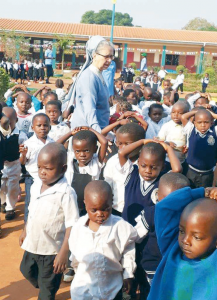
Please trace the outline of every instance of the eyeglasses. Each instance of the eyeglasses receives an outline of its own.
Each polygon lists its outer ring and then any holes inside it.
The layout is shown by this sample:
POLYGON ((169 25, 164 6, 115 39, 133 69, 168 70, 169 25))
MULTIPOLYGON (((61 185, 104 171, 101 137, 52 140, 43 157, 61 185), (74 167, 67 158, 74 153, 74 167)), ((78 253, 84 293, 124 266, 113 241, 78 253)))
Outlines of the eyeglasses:
POLYGON ((114 60, 115 56, 113 55, 103 55, 99 53, 96 52, 96 54, 97 54, 103 57, 107 60, 112 59, 110 60, 114 60))

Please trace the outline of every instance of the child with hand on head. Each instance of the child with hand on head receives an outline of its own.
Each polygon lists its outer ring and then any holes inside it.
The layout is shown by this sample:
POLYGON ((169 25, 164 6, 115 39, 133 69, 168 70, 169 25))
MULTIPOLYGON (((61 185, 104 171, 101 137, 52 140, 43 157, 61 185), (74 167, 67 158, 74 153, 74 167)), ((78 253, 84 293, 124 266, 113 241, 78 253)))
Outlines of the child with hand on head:
POLYGON ((49 117, 45 114, 36 114, 32 120, 32 127, 34 134, 31 138, 24 142, 24 144, 20 145, 20 150, 19 150, 21 154, 20 159, 21 164, 26 166, 26 170, 27 170, 30 176, 26 178, 25 183, 26 194, 25 203, 25 214, 24 219, 26 223, 28 215, 28 207, 30 199, 30 188, 34 180, 38 178, 38 167, 37 163, 38 155, 40 151, 45 145, 49 143, 54 142, 48 135, 50 128, 50 121, 49 117))
POLYGON ((31 131, 31 125, 33 116, 32 113, 29 113, 29 109, 31 108, 31 104, 32 102, 31 97, 29 94, 22 92, 17 96, 17 119, 17 126, 18 130, 23 131, 28 137, 28 135, 31 131))
POLYGON ((68 240, 72 227, 79 218, 76 195, 74 191, 68 184, 64 175, 67 168, 67 154, 65 149, 61 144, 53 143, 45 146, 40 152, 37 159, 38 169, 38 178, 31 187, 31 199, 29 207, 29 215, 28 220, 20 237, 20 246, 25 250, 21 264, 20 269, 23 275, 34 287, 39 289, 39 299, 45 300, 50 299, 55 299, 55 295, 59 288, 61 282, 62 274, 66 268, 68 257, 69 248, 68 244, 68 240))
MULTIPOLYGON (((123 211, 125 195, 125 182, 128 174, 125 174, 124 171, 120 170, 116 167, 119 165, 119 158, 117 153, 107 161, 104 171, 104 176, 105 180, 109 183, 112 189, 113 195, 113 208, 112 213, 116 215, 121 216, 122 211, 123 211)), ((116 132, 116 139, 115 143, 118 149, 123 149, 128 145, 145 138, 145 131, 143 127, 135 123, 130 123, 120 127, 116 132)), ((129 159, 133 164, 137 164, 137 162, 139 155, 139 149, 129 155, 129 159)), ((118 124, 122 125, 125 120, 120 120, 118 124)))
POLYGON ((43 93, 42 104, 43 104, 43 108, 37 111, 36 114, 40 113, 44 113, 45 115, 45 108, 46 104, 50 101, 58 101, 58 98, 56 93, 51 91, 47 91, 47 90, 46 88, 47 93, 43 93))
POLYGON ((123 284, 128 294, 130 292, 133 275, 136 267, 135 260, 135 240, 137 236, 136 230, 129 224, 119 217, 111 214, 112 210, 112 190, 108 183, 104 181, 93 181, 86 186, 84 193, 84 198, 87 215, 81 217, 72 229, 69 239, 69 246, 71 253, 72 266, 76 273, 71 286, 71 298, 74 300, 94 299, 123 300, 122 289, 123 284))
MULTIPOLYGON (((187 140, 186 135, 183 131, 183 127, 181 119, 181 117, 183 114, 188 112, 190 107, 188 103, 185 101, 179 101, 174 104, 171 114, 171 119, 168 123, 163 124, 158 134, 158 138, 162 141, 163 141, 169 144, 174 150, 176 155, 179 159, 181 164, 184 172, 186 169, 185 164, 185 152, 187 140)), ((166 157, 166 169, 169 171, 171 168, 170 163, 168 157, 166 157)))
POLYGON ((107 149, 108 142, 106 138, 101 134, 96 131, 90 127, 76 127, 73 131, 68 133, 61 137, 58 141, 60 143, 65 143, 69 138, 73 136, 72 143, 72 147, 73 151, 68 151, 68 166, 67 170, 66 175, 68 182, 74 189, 77 195, 78 199, 78 204, 80 215, 84 215, 86 212, 83 200, 84 200, 84 190, 86 186, 90 181, 94 180, 98 180, 100 175, 107 149), (97 141, 101 145, 97 155, 97 141))
POLYGON ((4 140, 4 153, 3 157, 4 161, 4 167, 2 171, 2 177, 1 198, 2 204, 5 205, 6 214, 5 217, 6 220, 11 220, 15 218, 15 206, 18 200, 18 196, 20 191, 19 185, 21 166, 19 159, 20 156, 19 151, 19 145, 26 141, 28 139, 25 133, 19 130, 16 125, 17 119, 16 111, 10 107, 3 107, 3 114, 9 119, 10 133, 1 136, 4 140))
POLYGON ((191 111, 182 115, 181 120, 184 127, 184 132, 186 133, 188 142, 188 153, 186 161, 188 165, 188 170, 186 175, 189 179, 191 181, 192 187, 202 187, 212 186, 214 173, 214 169, 216 165, 217 138, 217 126, 213 127, 213 117, 217 120, 217 115, 212 113, 204 108, 199 109, 191 111), (189 120, 194 116, 194 124, 189 120))
POLYGON ((205 300, 207 297, 211 300, 216 299, 216 271, 217 253, 216 249, 217 245, 217 204, 215 200, 211 200, 217 198, 217 193, 216 188, 210 189, 199 188, 191 190, 188 186, 175 191, 174 187, 168 191, 164 190, 167 185, 164 181, 164 185, 159 184, 158 197, 159 203, 157 203, 155 210, 155 228, 159 247, 163 258, 157 269, 151 288, 148 300, 171 300, 175 299, 180 300, 205 300), (203 197, 210 197, 210 199, 203 197))
POLYGON ((132 110, 136 111, 141 114, 142 112, 138 105, 138 99, 136 93, 133 89, 125 89, 123 95, 127 100, 127 102, 129 102, 132 106, 132 110))

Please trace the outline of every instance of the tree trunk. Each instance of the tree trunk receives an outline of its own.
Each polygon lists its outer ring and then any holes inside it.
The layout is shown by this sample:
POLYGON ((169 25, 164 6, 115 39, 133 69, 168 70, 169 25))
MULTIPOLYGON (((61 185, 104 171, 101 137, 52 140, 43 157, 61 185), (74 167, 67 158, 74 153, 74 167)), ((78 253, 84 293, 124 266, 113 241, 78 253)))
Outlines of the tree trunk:
POLYGON ((62 50, 62 72, 63 74, 64 64, 64 47, 62 50))

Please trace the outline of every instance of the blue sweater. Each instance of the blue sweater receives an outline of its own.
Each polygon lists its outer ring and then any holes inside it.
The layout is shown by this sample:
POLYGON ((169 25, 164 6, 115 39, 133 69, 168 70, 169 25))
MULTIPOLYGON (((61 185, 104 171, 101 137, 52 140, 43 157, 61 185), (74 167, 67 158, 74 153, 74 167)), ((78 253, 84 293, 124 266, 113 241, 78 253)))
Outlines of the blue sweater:
MULTIPOLYGON (((31 97, 32 101, 34 105, 34 108, 36 112, 42 108, 42 106, 41 108, 42 104, 36 97, 32 96, 31 97)), ((7 101, 6 102, 7 106, 9 107, 13 107, 13 102, 12 97, 8 97, 7 101)))
POLYGON ((201 260, 198 259, 192 260, 187 259, 182 253, 178 243, 179 223, 182 212, 189 203, 197 199, 204 197, 204 188, 200 188, 193 190, 187 187, 172 193, 156 205, 155 209, 155 226, 158 242, 163 258, 156 272, 148 299, 149 300, 217 300, 217 287, 216 283, 217 277, 217 250, 212 253, 209 257, 201 260))

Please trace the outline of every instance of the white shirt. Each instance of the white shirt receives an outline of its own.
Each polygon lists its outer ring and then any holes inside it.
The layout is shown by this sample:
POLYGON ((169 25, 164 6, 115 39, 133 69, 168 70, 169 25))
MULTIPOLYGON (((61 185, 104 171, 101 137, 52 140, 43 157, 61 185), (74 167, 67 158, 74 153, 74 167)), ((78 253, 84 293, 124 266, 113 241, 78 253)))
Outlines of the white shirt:
MULTIPOLYGON (((177 147, 178 148, 186 146, 187 139, 186 135, 183 130, 183 125, 181 124, 177 124, 172 120, 163 125, 158 135, 158 136, 162 141, 171 142, 175 143, 177 147)), ((174 149, 176 155, 180 161, 182 163, 183 163, 185 159, 185 155, 182 151, 174 149)), ((167 155, 166 159, 169 163, 169 159, 167 155)))
POLYGON ((77 202, 77 197, 75 191, 68 185, 65 176, 53 186, 41 193, 42 181, 38 178, 31 187, 31 198, 29 206, 29 212, 26 229, 27 234, 22 246, 23 249, 31 253, 42 255, 53 255, 58 253, 63 243, 66 228, 72 227, 78 219, 79 217, 77 202))
POLYGON ((18 129, 18 130, 22 131, 26 134, 28 134, 28 132, 32 132, 32 127, 31 129, 33 115, 32 114, 24 115, 19 115, 17 112, 17 117, 18 121, 17 121, 16 125, 18 129))
MULTIPOLYGON (((106 182, 108 182, 112 189, 113 195, 113 208, 118 211, 121 212, 123 211, 125 200, 125 182, 127 177, 129 173, 129 169, 131 168, 131 164, 133 165, 130 161, 122 167, 120 165, 118 154, 116 154, 113 156, 108 160, 104 170, 104 178, 106 182)), ((133 163, 137 165, 137 161, 133 163)))
POLYGON ((19 65, 16 63, 14 63, 13 66, 14 69, 17 70, 19 69, 19 65))
POLYGON ((76 273, 71 285, 71 298, 74 300, 113 300, 122 287, 123 279, 132 278, 136 268, 135 259, 135 241, 137 238, 137 232, 131 225, 119 217, 112 215, 100 226, 97 232, 94 232, 86 225, 88 220, 88 214, 79 219, 72 229, 69 241, 69 246, 71 253, 70 259, 72 262, 72 266, 76 273))
POLYGON ((165 77, 168 72, 164 70, 160 70, 158 73, 158 77, 162 78, 160 79, 164 78, 165 78, 165 77))
POLYGON ((142 113, 143 119, 146 119, 147 116, 148 118, 149 108, 151 105, 156 103, 156 101, 150 100, 149 101, 145 100, 144 102, 145 102, 142 108, 142 113))
POLYGON ((177 76, 176 80, 178 84, 182 84, 184 81, 184 74, 181 74, 177 76))
POLYGON ((27 61, 27 64, 29 68, 33 67, 33 65, 31 61, 27 61))
POLYGON ((24 145, 28 147, 28 150, 26 155, 27 161, 25 167, 26 165, 26 169, 34 179, 38 178, 38 163, 37 165, 38 155, 39 153, 42 148, 49 143, 54 142, 49 136, 47 137, 45 145, 40 139, 37 138, 37 137, 35 133, 34 134, 31 138, 24 142, 24 145))
POLYGON ((50 129, 48 136, 49 134, 49 137, 55 141, 56 141, 61 137, 67 133, 70 132, 70 128, 68 127, 66 123, 62 122, 56 125, 51 125, 51 131, 50 129))
MULTIPOLYGON (((79 170, 80 174, 88 174, 92 176, 92 180, 98 180, 102 169, 104 165, 104 163, 102 164, 100 163, 98 158, 98 154, 95 153, 87 166, 81 167, 79 165, 79 170)), ((73 151, 68 151, 67 168, 66 175, 65 175, 67 179, 69 184, 71 185, 73 178, 74 174, 73 159, 75 159, 75 156, 73 151)))
POLYGON ((58 97, 58 100, 63 101, 65 99, 66 93, 62 88, 57 88, 56 91, 55 91, 58 97))
POLYGON ((169 115, 168 117, 162 118, 159 122, 159 123, 154 122, 149 116, 148 118, 147 116, 146 121, 148 124, 148 128, 146 132, 146 139, 154 139, 152 138, 157 137, 160 130, 163 125, 164 124, 171 120, 171 118, 169 115))

